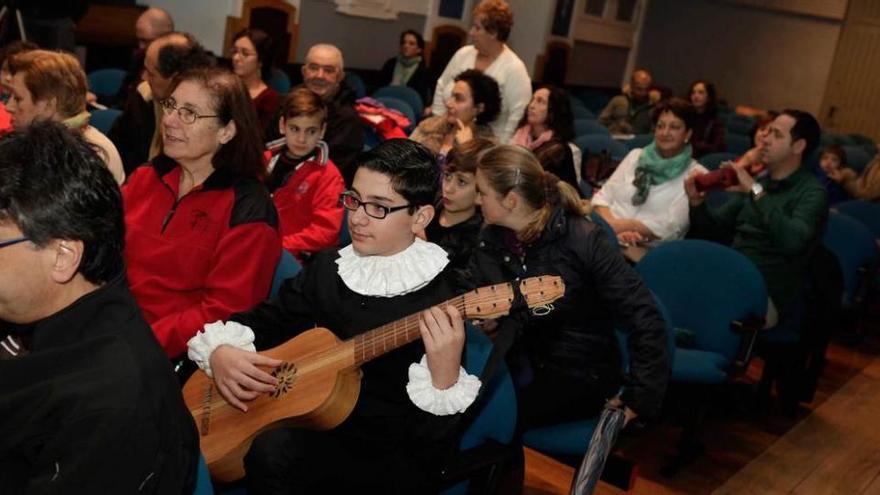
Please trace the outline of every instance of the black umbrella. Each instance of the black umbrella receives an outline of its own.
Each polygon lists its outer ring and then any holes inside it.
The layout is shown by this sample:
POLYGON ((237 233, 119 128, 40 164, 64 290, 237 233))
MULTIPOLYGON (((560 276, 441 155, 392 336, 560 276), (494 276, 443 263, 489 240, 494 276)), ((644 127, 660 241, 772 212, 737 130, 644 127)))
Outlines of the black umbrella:
POLYGON ((592 494, 602 472, 607 458, 611 451, 620 430, 624 427, 625 421, 624 409, 606 405, 590 440, 588 449, 573 479, 569 495, 588 495, 592 494))

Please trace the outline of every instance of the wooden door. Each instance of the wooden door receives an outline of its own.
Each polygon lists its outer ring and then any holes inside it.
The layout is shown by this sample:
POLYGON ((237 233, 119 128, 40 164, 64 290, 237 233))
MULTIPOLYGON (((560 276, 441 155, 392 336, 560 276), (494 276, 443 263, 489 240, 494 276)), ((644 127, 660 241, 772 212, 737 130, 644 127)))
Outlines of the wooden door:
POLYGON ((820 114, 820 120, 825 130, 842 133, 860 133, 880 141, 880 0, 850 0, 825 93, 820 114))

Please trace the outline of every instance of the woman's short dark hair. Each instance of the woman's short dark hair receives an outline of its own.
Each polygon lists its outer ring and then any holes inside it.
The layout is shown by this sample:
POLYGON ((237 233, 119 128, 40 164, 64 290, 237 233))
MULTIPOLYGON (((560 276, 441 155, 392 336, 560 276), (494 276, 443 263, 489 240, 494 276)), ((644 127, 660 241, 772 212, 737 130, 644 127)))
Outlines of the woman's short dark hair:
POLYGON ((420 33, 411 29, 403 31, 400 35, 399 40, 400 45, 404 42, 406 35, 412 35, 416 40, 417 45, 420 49, 424 51, 425 47, 425 41, 420 33))
POLYGON ((690 102, 690 98, 695 88, 699 84, 703 84, 706 90, 707 98, 705 112, 708 115, 714 117, 717 113, 717 91, 714 84, 705 80, 695 80, 689 87, 686 100, 690 102))
MULTIPOLYGON (((575 137, 574 126, 574 119, 568 94, 564 89, 548 84, 541 84, 535 89, 534 93, 541 89, 546 89, 549 91, 546 121, 544 126, 553 131, 554 137, 563 141, 573 141, 575 137)), ((528 114, 526 110, 517 127, 522 127, 528 123, 528 114)))
POLYGON ((15 224, 29 240, 41 248, 53 240, 63 239, 81 241, 84 247, 78 270, 88 281, 97 284, 106 282, 123 272, 124 225, 121 192, 112 175, 93 147, 77 132, 72 132, 60 123, 40 121, 20 130, 13 131, 0 139, 0 221, 15 224))
POLYGON ((483 26, 485 30, 496 37, 499 41, 504 42, 508 39, 509 35, 514 23, 513 11, 505 0, 484 0, 475 6, 471 14, 475 18, 479 15, 483 15, 485 19, 483 26))
POLYGON ((685 123, 685 128, 689 130, 693 128, 696 115, 696 112, 692 104, 688 101, 678 97, 674 97, 660 101, 654 108, 652 116, 652 120, 655 126, 661 115, 666 112, 670 112, 685 123))
POLYGON ((405 198, 412 207, 409 212, 413 213, 416 207, 433 204, 438 191, 440 178, 435 156, 431 151, 422 145, 411 140, 402 138, 397 138, 384 141, 374 148, 360 154, 357 161, 358 167, 362 167, 387 176, 391 179, 391 183, 393 190, 405 198))
POLYGON ((454 82, 464 81, 470 87, 474 106, 483 104, 484 108, 482 112, 478 114, 475 120, 477 124, 485 125, 495 120, 500 112, 501 104, 501 96, 498 83, 491 77, 486 75, 482 72, 475 69, 469 69, 456 76, 454 82))
POLYGON ((191 81, 197 83, 209 93, 214 103, 213 111, 224 126, 232 120, 235 124, 236 132, 234 137, 226 143, 221 145, 211 161, 216 171, 224 171, 236 177, 264 179, 266 168, 263 158, 263 146, 256 112, 247 90, 240 78, 228 70, 218 67, 201 67, 183 72, 173 78, 170 88, 172 94, 183 81, 191 81))
POLYGON ((247 28, 235 34, 232 41, 234 44, 239 38, 247 37, 255 47, 258 60, 260 63, 261 79, 265 82, 270 80, 272 76, 272 69, 275 53, 273 39, 264 31, 257 28, 247 28))

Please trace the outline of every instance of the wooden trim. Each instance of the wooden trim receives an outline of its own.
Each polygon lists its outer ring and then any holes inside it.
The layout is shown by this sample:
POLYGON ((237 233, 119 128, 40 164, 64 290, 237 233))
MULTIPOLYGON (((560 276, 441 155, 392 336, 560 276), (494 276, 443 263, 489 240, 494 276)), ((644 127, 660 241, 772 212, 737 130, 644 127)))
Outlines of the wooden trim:
POLYGON ((288 15, 288 22, 286 31, 290 36, 290 42, 287 53, 286 59, 287 63, 295 63, 296 57, 296 51, 298 47, 298 36, 299 32, 297 20, 297 8, 281 0, 244 0, 242 7, 241 17, 227 16, 226 29, 224 40, 224 54, 229 52, 232 46, 232 38, 235 33, 250 26, 251 20, 251 10, 258 8, 269 8, 281 11, 288 15))

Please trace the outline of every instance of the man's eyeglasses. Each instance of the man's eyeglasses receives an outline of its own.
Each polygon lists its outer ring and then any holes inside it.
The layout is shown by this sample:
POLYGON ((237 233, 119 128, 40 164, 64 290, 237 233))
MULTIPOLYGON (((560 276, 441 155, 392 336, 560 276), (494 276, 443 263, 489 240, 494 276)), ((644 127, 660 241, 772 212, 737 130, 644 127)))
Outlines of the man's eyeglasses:
POLYGON ((362 206, 367 215, 373 218, 379 219, 383 219, 390 213, 411 207, 411 204, 391 207, 372 202, 365 202, 360 200, 352 191, 345 192, 340 195, 339 202, 345 209, 353 212, 362 206))
POLYGON ((25 242, 31 240, 27 237, 22 236, 24 237, 20 237, 4 241, 0 241, 0 249, 17 244, 23 242, 25 242))
POLYGON ((164 113, 167 116, 176 111, 178 116, 183 123, 188 124, 194 124, 198 119, 207 118, 219 118, 219 115, 201 115, 189 108, 185 107, 178 107, 176 100, 174 98, 170 97, 161 102, 164 113))

